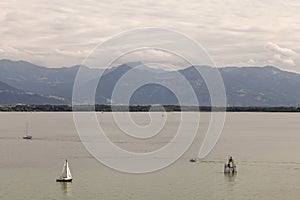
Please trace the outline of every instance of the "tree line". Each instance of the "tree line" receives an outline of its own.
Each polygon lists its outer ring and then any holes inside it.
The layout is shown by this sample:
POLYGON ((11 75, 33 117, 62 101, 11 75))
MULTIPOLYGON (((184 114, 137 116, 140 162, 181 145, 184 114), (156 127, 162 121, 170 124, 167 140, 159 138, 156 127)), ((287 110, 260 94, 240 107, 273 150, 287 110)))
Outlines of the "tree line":
POLYGON ((300 112, 300 107, 288 107, 284 106, 280 107, 272 107, 252 106, 244 107, 246 106, 235 107, 237 106, 221 107, 199 106, 190 106, 168 105, 116 105, 73 105, 75 106, 69 105, 2 105, 0 108, 0 112, 57 112, 86 111, 109 112, 115 111, 120 112, 146 112, 150 111, 157 112, 164 112, 162 111, 171 112, 189 111, 193 111, 212 112, 210 111, 219 112, 225 111, 230 112, 300 112))

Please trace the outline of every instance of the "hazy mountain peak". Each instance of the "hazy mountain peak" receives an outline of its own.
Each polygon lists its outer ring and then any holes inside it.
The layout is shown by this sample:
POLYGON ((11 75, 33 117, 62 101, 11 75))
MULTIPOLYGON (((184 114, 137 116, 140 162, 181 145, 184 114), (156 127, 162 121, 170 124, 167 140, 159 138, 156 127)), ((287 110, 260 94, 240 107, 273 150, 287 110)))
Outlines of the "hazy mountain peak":
MULTIPOLYGON (((218 68, 223 79, 227 94, 228 105, 245 106, 280 106, 295 105, 300 102, 300 93, 299 89, 300 81, 300 75, 298 74, 281 70, 273 66, 251 66, 247 67, 228 67, 218 68)), ((6 99, 7 103, 14 102, 16 97, 18 103, 29 102, 28 97, 34 97, 39 99, 31 102, 54 102, 44 97, 50 96, 54 96, 65 100, 64 103, 71 103, 73 84, 80 65, 76 65, 72 67, 56 68, 47 68, 35 65, 25 61, 13 61, 6 59, 0 60, 0 80, 2 83, 1 89, 5 90, 5 95, 2 100, 6 99), (33 94, 38 96, 31 96, 33 94)), ((167 81, 171 84, 175 85, 179 91, 186 91, 178 82, 178 72, 183 74, 193 87, 201 105, 209 105, 209 95, 204 81, 201 76, 201 71, 210 73, 214 68, 207 66, 190 66, 184 69, 173 71, 165 71, 161 69, 152 68, 140 62, 134 62, 132 63, 125 63, 107 70, 102 75, 103 69, 90 68, 83 66, 84 72, 87 78, 85 88, 89 88, 90 84, 95 84, 100 74, 102 74, 101 83, 97 90, 96 101, 99 103, 107 103, 111 102, 111 95, 115 85, 119 78, 134 67, 141 66, 132 72, 135 78, 142 79, 149 78, 167 81), (199 70, 200 74, 196 71, 199 70)), ((156 85, 149 85, 135 93, 133 99, 135 104, 155 103, 160 104, 176 103, 172 94, 164 88, 156 85)))

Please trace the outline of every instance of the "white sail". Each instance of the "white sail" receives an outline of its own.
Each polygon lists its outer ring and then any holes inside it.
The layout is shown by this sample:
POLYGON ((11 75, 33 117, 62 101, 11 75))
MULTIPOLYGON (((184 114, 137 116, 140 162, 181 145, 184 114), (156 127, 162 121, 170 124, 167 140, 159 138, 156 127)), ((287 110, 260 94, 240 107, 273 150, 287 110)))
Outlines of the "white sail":
POLYGON ((24 137, 23 135, 23 139, 32 139, 32 135, 31 137, 28 133, 28 123, 26 123, 26 131, 24 137))
POLYGON ((61 178, 72 178, 72 177, 69 167, 67 160, 66 160, 63 167, 61 178))
POLYGON ((72 178, 71 172, 69 168, 68 161, 67 163, 67 178, 72 178))

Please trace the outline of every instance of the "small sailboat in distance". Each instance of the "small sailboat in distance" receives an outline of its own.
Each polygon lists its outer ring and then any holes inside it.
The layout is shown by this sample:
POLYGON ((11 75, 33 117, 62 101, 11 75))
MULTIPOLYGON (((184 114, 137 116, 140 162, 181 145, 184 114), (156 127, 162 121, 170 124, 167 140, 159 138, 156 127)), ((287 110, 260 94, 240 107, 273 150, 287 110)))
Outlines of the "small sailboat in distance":
POLYGON ((23 135, 23 139, 32 139, 32 136, 28 134, 28 122, 26 125, 26 131, 24 137, 23 135))
POLYGON ((72 182, 72 177, 69 167, 68 161, 66 159, 63 167, 62 173, 60 177, 56 179, 56 182, 72 182))

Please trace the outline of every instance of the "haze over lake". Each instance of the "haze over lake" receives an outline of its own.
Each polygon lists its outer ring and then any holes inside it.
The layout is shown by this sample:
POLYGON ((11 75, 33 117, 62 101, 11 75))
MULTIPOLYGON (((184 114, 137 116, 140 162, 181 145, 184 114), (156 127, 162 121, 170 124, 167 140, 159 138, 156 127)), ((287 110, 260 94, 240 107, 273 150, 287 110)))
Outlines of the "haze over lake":
MULTIPOLYGON (((300 166, 300 133, 300 114, 296 113, 227 113, 225 124, 221 137, 211 154, 200 162, 192 163, 188 160, 197 155, 210 118, 210 113, 201 113, 201 120, 197 138, 191 147, 179 160, 169 167, 156 172, 138 175, 123 173, 110 169, 94 159, 85 149, 81 143, 74 124, 72 113, 52 113, 0 113, 0 199, 89 199, 193 199, 284 199, 295 199, 299 198, 300 166), (73 176, 73 183, 56 183, 55 178, 60 175, 63 163, 67 157, 73 176), (224 176, 223 171, 223 166, 229 154, 233 155, 238 167, 238 174, 234 176, 224 176), (23 140, 27 121, 29 125, 29 133, 33 136, 33 140, 23 140)), ((167 113, 167 119, 166 126, 160 136, 150 141, 144 140, 133 140, 123 135, 120 130, 114 123, 111 113, 98 113, 98 119, 110 139, 117 145, 130 151, 141 152, 151 151, 167 144, 174 135, 174 131, 178 126, 180 113, 167 113)), ((149 122, 148 113, 131 113, 137 124, 144 125, 149 122)))

